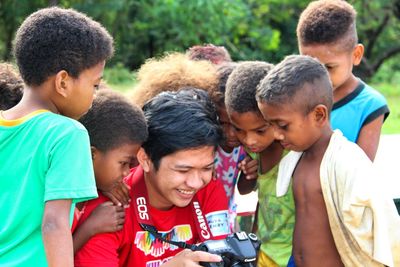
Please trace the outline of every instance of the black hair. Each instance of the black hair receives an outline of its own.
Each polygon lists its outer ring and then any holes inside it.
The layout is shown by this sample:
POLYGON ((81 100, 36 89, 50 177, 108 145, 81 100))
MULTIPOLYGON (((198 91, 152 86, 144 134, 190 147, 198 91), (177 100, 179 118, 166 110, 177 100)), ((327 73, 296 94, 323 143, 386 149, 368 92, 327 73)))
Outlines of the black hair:
POLYGON ((91 145, 103 152, 106 152, 128 142, 140 144, 141 145, 147 138, 148 134, 146 121, 142 110, 138 107, 132 104, 121 94, 108 89, 104 89, 97 92, 97 93, 92 106, 86 114, 82 116, 79 120, 86 128, 88 131, 91 145))
POLYGON ((158 170, 161 159, 166 156, 181 150, 196 148, 204 146, 212 146, 216 147, 222 139, 222 131, 218 123, 215 109, 207 94, 204 90, 193 88, 188 88, 173 92, 170 91, 161 93, 147 102, 143 108, 147 122, 149 135, 147 141, 144 142, 143 147, 145 151, 150 158, 156 170, 158 170))
POLYGON ((333 91, 327 70, 319 61, 309 56, 292 55, 287 57, 280 63, 275 66, 261 82, 257 88, 257 101, 267 103, 273 105, 288 105, 301 111, 306 115, 319 104, 324 104, 330 113, 333 103, 333 91))
POLYGON ((39 10, 27 17, 18 30, 15 37, 14 52, 18 67, 23 80, 28 85, 40 85, 51 76, 62 70, 67 71, 72 77, 77 78, 81 72, 94 66, 101 62, 110 58, 113 53, 113 39, 109 34, 101 25, 85 15, 72 9, 63 9, 56 7, 52 7, 39 10))
POLYGON ((226 84, 228 79, 230 75, 233 71, 239 64, 235 62, 228 62, 218 65, 217 70, 219 80, 218 85, 218 86, 215 90, 211 91, 211 95, 210 96, 215 104, 218 106, 225 106, 225 98, 226 84))
POLYGON ((301 14, 297 27, 297 34, 299 45, 326 44, 335 44, 340 43, 346 51, 353 49, 358 41, 356 26, 356 11, 350 4, 343 0, 320 0, 311 2, 301 14))
POLYGON ((24 85, 22 80, 19 75, 15 69, 11 64, 5 63, 0 63, 0 110, 5 110, 9 109, 19 103, 22 98, 24 85))
POLYGON ((252 112, 259 112, 255 96, 256 92, 256 88, 259 83, 265 76, 269 72, 273 65, 265 62, 259 61, 248 61, 244 62, 241 62, 232 72, 229 76, 226 86, 225 99, 225 104, 228 111, 230 112, 234 111, 239 113, 252 112))

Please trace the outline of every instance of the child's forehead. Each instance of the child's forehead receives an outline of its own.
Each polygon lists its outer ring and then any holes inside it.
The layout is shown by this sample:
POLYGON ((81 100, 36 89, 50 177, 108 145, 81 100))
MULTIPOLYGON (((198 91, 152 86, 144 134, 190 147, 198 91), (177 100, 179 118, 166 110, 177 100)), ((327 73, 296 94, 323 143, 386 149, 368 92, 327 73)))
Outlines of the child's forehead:
POLYGON ((234 111, 229 113, 232 123, 241 128, 248 128, 248 126, 252 126, 252 128, 256 128, 265 124, 265 121, 260 111, 258 110, 256 111, 249 111, 241 113, 234 111))
POLYGON ((140 143, 135 142, 131 141, 124 141, 126 142, 122 142, 114 147, 105 152, 110 153, 117 154, 123 154, 129 156, 136 156, 137 153, 141 147, 142 144, 140 143))
POLYGON ((329 56, 335 57, 346 54, 352 54, 350 50, 345 48, 343 44, 339 41, 338 42, 324 43, 313 43, 305 45, 306 44, 300 44, 299 46, 299 50, 302 55, 309 55, 315 57, 317 57, 317 55, 322 54, 326 56, 331 55, 329 56))
POLYGON ((288 116, 289 115, 294 115, 299 114, 301 113, 298 107, 296 109, 295 105, 297 104, 286 102, 287 103, 272 104, 265 102, 259 102, 259 107, 265 119, 270 120, 281 120, 288 116))

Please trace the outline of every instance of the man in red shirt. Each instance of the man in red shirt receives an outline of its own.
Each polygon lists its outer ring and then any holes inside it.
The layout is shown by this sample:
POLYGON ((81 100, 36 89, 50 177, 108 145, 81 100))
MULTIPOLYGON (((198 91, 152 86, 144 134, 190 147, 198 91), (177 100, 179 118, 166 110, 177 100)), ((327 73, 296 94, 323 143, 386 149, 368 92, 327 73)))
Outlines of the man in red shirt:
MULTIPOLYGON (((214 157, 215 149, 223 136, 210 101, 204 91, 192 89, 186 89, 178 92, 163 93, 154 98, 143 107, 149 130, 148 140, 144 143, 137 156, 140 165, 132 170, 126 178, 126 183, 131 186, 130 196, 132 200, 130 206, 125 212, 125 222, 122 231, 95 235, 75 254, 75 266, 103 266, 156 267, 166 263, 164 266, 177 266, 189 261, 195 263, 202 261, 219 261, 220 257, 204 253, 186 251, 174 256, 183 249, 158 239, 151 233, 145 230, 141 224, 154 226, 158 233, 166 240, 195 244, 210 239, 224 239, 229 233, 228 213, 227 212, 228 202, 221 183, 213 179, 214 157)), ((81 224, 95 207, 107 199, 103 196, 88 203, 79 223, 81 224)))

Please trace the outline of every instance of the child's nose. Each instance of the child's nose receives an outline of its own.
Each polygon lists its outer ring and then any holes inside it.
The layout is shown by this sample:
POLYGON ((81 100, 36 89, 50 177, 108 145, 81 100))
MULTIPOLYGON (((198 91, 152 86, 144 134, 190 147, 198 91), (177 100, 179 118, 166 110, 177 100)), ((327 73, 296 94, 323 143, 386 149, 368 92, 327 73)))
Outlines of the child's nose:
POLYGON ((251 137, 250 135, 246 135, 245 139, 244 140, 245 145, 248 147, 250 147, 254 146, 257 142, 257 140, 256 139, 251 137))
POLYGON ((129 165, 128 167, 125 167, 122 172, 123 177, 125 177, 129 175, 130 171, 129 165))
POLYGON ((277 140, 282 140, 284 139, 284 135, 278 130, 275 128, 274 131, 274 138, 277 140))

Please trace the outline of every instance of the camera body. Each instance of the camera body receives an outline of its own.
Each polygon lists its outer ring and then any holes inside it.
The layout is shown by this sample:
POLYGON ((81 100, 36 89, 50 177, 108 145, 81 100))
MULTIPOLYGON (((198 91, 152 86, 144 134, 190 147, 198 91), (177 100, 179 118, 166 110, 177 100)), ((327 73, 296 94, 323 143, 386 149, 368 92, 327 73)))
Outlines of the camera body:
POLYGON ((260 248, 261 243, 255 234, 251 233, 248 234, 244 232, 237 232, 226 237, 226 239, 220 240, 209 240, 202 243, 197 246, 202 250, 214 254, 220 255, 224 261, 219 263, 215 263, 201 262, 200 265, 202 266, 211 267, 248 266, 246 267, 256 266, 256 262, 257 254, 260 248))

